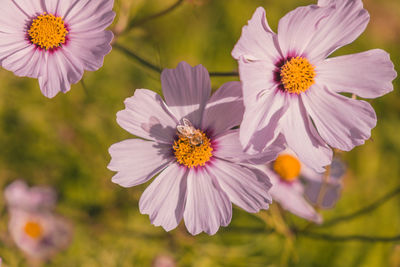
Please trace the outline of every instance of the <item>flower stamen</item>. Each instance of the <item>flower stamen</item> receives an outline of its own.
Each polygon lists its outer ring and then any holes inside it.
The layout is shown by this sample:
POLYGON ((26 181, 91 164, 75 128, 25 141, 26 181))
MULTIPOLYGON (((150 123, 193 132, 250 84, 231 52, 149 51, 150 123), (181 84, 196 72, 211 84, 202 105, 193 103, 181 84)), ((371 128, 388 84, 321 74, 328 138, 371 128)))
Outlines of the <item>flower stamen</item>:
POLYGON ((37 16, 33 21, 28 31, 30 41, 34 44, 38 46, 47 50, 58 47, 65 43, 68 32, 65 26, 64 22, 61 17, 57 17, 52 14, 47 14, 46 12, 41 15, 37 16))
POLYGON ((204 166, 206 162, 208 162, 212 156, 212 149, 210 140, 205 133, 199 130, 194 128, 188 120, 184 119, 184 125, 178 125, 177 130, 178 135, 179 139, 174 141, 173 149, 177 162, 185 166, 190 168, 200 166, 204 166))
POLYGON ((300 173, 301 168, 301 164, 299 160, 293 156, 288 154, 282 154, 277 157, 277 158, 274 163, 273 166, 274 171, 279 175, 282 180, 289 182, 291 182, 297 179, 300 173))
POLYGON ((316 75, 315 68, 306 58, 300 57, 294 57, 285 62, 285 63, 280 69, 280 74, 281 82, 286 92, 299 94, 306 91, 315 83, 314 79, 316 75))

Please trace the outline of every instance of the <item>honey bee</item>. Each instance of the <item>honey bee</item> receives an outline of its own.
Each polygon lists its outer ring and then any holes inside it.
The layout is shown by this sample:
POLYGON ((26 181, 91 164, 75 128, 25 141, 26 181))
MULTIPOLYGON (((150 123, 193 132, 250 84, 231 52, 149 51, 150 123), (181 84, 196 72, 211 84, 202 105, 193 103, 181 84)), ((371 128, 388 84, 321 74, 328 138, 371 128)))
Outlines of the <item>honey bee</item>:
POLYGON ((193 127, 193 126, 189 120, 185 118, 183 118, 183 125, 179 125, 177 126, 177 130, 180 136, 188 138, 189 141, 191 145, 195 146, 199 146, 203 144, 203 136, 201 131, 193 127))

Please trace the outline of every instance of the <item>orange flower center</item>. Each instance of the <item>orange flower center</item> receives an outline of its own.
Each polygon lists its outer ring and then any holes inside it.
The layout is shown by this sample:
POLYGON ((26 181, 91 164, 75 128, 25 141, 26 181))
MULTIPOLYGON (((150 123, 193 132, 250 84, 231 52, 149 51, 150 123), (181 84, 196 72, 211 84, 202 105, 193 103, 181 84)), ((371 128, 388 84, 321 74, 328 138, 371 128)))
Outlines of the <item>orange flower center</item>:
POLYGON ((204 166, 206 162, 208 162, 212 156, 212 149, 210 140, 205 133, 195 128, 185 131, 178 132, 179 139, 175 141, 173 146, 174 154, 176 158, 177 162, 190 168, 200 166, 204 166))
POLYGON ((43 229, 41 225, 37 222, 33 221, 27 221, 25 225, 23 231, 24 229, 25 234, 34 239, 38 239, 42 237, 43 233, 43 229))
POLYGON ((37 16, 33 21, 28 31, 29 37, 31 42, 36 45, 47 50, 58 47, 65 43, 66 39, 65 39, 68 32, 65 26, 64 22, 61 17, 57 17, 51 14, 47 14, 46 12, 41 15, 37 16))
POLYGON ((299 94, 306 91, 315 83, 314 79, 316 75, 315 68, 306 58, 300 57, 294 57, 289 60, 281 67, 280 72, 281 82, 286 92, 299 94))
POLYGON ((273 166, 274 171, 281 177, 281 179, 289 182, 293 181, 297 179, 300 173, 301 168, 301 164, 299 160, 293 156, 288 154, 282 154, 277 157, 277 158, 274 163, 273 166))

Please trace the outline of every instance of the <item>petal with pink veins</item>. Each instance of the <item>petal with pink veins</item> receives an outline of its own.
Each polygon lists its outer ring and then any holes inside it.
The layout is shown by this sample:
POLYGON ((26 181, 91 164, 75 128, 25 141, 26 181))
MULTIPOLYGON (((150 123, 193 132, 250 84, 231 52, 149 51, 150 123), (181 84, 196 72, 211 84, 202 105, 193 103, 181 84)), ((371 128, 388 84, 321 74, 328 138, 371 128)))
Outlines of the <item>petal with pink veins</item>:
POLYGON ((243 103, 241 83, 236 81, 228 82, 222 85, 211 97, 208 101, 206 106, 204 112, 201 129, 206 130, 214 136, 219 134, 236 126, 239 126, 242 120, 243 116, 244 108, 243 103))
POLYGON ((281 181, 280 177, 273 171, 263 167, 270 178, 272 183, 272 187, 270 191, 273 200, 278 202, 283 208, 294 214, 307 220, 312 221, 316 223, 322 223, 322 218, 310 204, 306 200, 303 195, 304 189, 300 181, 289 182, 291 183, 281 181))
POLYGON ((259 7, 255 12, 252 17, 248 22, 248 25, 243 27, 241 36, 234 48, 232 52, 233 57, 238 60, 242 56, 247 60, 263 60, 274 61, 281 57, 279 52, 275 44, 276 40, 276 35, 270 28, 267 21, 266 17, 266 13, 263 7, 259 7))
POLYGON ((232 206, 228 196, 222 190, 216 180, 217 178, 210 174, 206 168, 200 168, 198 169, 190 169, 187 178, 187 196, 184 214, 184 218, 185 224, 188 230, 192 235, 196 235, 204 231, 205 232, 210 235, 216 234, 220 226, 226 226, 230 223, 232 215, 232 206))
POLYGON ((235 204, 248 212, 256 213, 261 209, 268 209, 269 205, 272 201, 268 192, 271 186, 268 176, 263 171, 256 172, 249 168, 240 165, 217 159, 213 161, 212 170, 222 189, 228 196, 231 202, 235 204))
POLYGON ((108 149, 111 156, 111 160, 107 168, 118 173, 113 176, 112 181, 124 187, 130 187, 144 183, 150 179, 166 167, 173 159, 173 155, 171 151, 171 146, 160 144, 150 141, 146 141, 138 139, 128 139, 114 144, 108 149))
POLYGON ((46 53, 43 59, 46 64, 42 65, 41 76, 39 76, 39 82, 40 88, 42 92, 46 97, 51 98, 55 96, 59 92, 65 93, 69 91, 71 84, 77 83, 82 77, 84 72, 82 64, 75 56, 67 51, 61 49, 55 51, 52 53, 46 53))
POLYGON ((321 2, 321 6, 313 5, 298 8, 290 12, 280 20, 278 28, 278 37, 281 48, 284 55, 295 53, 300 56, 305 56, 312 62, 316 62, 325 58, 335 50, 354 41, 365 29, 369 21, 369 14, 363 7, 361 0, 340 0, 338 1, 331 1, 324 3, 321 2))
POLYGON ((330 91, 323 87, 315 86, 306 92, 303 98, 304 104, 314 123, 321 137, 331 146, 341 150, 348 151, 358 145, 364 144, 365 140, 369 139, 371 135, 371 129, 376 126, 376 115, 370 104, 364 101, 352 99, 330 91))
MULTIPOLYGON (((312 168, 319 173, 324 171, 324 166, 329 165, 332 159, 332 151, 321 138, 316 131, 302 102, 300 96, 293 94, 288 94, 288 103, 291 104, 282 121, 282 132, 286 139, 289 148, 295 152, 300 161, 312 168)), ((312 88, 307 91, 313 90, 312 88)))
POLYGON ((153 182, 148 186, 142 195, 139 202, 139 207, 142 214, 148 214, 150 217, 151 223, 157 226, 162 226, 167 232, 177 227, 183 216, 186 198, 186 189, 187 185, 186 168, 183 167, 177 164, 171 164, 157 176, 153 182))
POLYGON ((215 145, 215 150, 212 152, 215 157, 233 162, 243 162, 257 164, 261 164, 269 162, 275 159, 279 152, 283 151, 285 147, 284 143, 284 139, 279 138, 277 141, 267 147, 263 152, 257 153, 253 155, 245 153, 239 141, 239 130, 235 130, 227 131, 214 139, 215 145))
POLYGON ((180 62, 176 69, 164 69, 161 74, 162 90, 167 104, 178 120, 185 118, 189 120, 196 128, 200 127, 204 108, 209 98, 211 91, 210 79, 208 71, 201 65, 198 65, 192 68, 187 62, 180 62))
POLYGON ((352 93, 364 98, 375 98, 383 95, 393 90, 393 86, 392 81, 397 75, 388 53, 380 49, 375 49, 364 52, 355 54, 329 58, 318 64, 316 70, 317 74, 316 79, 316 83, 327 86, 331 90, 337 92, 347 92, 352 93))
POLYGON ((136 89, 134 95, 134 96, 128 98, 124 101, 125 105, 125 109, 117 113, 117 123, 123 128, 134 135, 147 139, 169 144, 172 144, 176 131, 176 127, 178 123, 177 119, 172 115, 169 109, 159 95, 152 91, 147 89, 136 89))

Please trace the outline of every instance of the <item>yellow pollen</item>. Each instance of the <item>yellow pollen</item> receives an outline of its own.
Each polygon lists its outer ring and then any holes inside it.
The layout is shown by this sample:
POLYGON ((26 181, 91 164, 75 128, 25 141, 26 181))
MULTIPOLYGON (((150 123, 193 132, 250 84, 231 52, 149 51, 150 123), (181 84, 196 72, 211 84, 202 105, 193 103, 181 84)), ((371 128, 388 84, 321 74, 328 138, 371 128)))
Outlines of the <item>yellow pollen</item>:
POLYGON ((47 14, 46 12, 41 15, 37 16, 33 21, 28 31, 29 37, 31 42, 36 45, 46 49, 46 50, 58 47, 65 43, 65 38, 68 33, 67 29, 65 27, 64 22, 61 17, 57 17, 51 14, 47 14))
POLYGON ((315 83, 314 79, 316 75, 315 68, 306 58, 296 57, 289 60, 281 67, 280 72, 281 82, 285 90, 290 93, 294 93, 299 94, 306 91, 315 83))
POLYGON ((192 137, 179 134, 179 139, 175 141, 173 146, 174 152, 177 162, 190 168, 200 166, 204 166, 207 161, 209 161, 212 156, 212 149, 211 145, 210 140, 202 131, 197 130, 201 135, 201 142, 194 144, 192 137))
POLYGON ((288 154, 282 154, 277 157, 277 158, 274 163, 273 166, 274 171, 284 180, 289 182, 293 181, 297 179, 300 173, 301 165, 299 160, 293 156, 288 154))
POLYGON ((36 222, 32 221, 28 221, 25 225, 24 228, 24 232, 30 237, 34 239, 38 239, 41 237, 42 237, 43 230, 40 224, 36 222))

